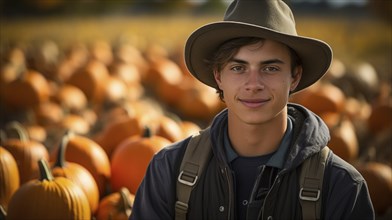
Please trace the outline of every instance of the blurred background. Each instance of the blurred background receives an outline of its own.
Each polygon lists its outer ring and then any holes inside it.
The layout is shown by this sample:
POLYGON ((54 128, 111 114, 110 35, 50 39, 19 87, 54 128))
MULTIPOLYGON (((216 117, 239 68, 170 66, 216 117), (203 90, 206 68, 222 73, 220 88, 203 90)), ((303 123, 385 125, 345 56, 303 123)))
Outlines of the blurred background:
MULTIPOLYGON (((72 130, 100 144, 105 150, 109 157, 116 147, 129 133, 110 145, 103 140, 113 122, 126 117, 140 120, 141 126, 149 126, 156 135, 164 136, 171 141, 176 141, 190 134, 185 128, 185 122, 193 125, 193 132, 208 125, 215 114, 224 108, 214 91, 195 81, 184 66, 182 54, 185 40, 195 29, 209 22, 221 20, 227 6, 232 1, 226 0, 1 0, 0 5, 0 99, 0 126, 6 138, 9 123, 17 121, 25 127, 31 138, 43 144, 51 153, 66 130, 72 130)), ((284 0, 291 7, 295 16, 299 34, 320 39, 329 43, 334 50, 334 60, 328 73, 321 82, 293 96, 291 101, 303 104, 322 117, 330 129, 332 138, 330 145, 333 151, 359 169, 368 182, 378 219, 390 219, 392 203, 392 101, 391 97, 392 61, 392 0, 284 0)))

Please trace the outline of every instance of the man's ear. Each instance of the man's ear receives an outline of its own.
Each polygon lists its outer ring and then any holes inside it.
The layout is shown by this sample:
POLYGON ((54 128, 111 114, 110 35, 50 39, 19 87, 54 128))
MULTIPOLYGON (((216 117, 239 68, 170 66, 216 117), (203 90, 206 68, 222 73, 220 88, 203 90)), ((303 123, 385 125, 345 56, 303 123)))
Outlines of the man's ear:
POLYGON ((213 72, 215 80, 219 88, 222 88, 220 87, 221 83, 221 74, 216 70, 213 71, 213 72))
POLYGON ((293 91, 298 85, 301 79, 302 75, 303 69, 301 65, 297 65, 299 66, 295 67, 294 71, 292 75, 292 79, 293 79, 291 83, 290 90, 291 91, 293 91))

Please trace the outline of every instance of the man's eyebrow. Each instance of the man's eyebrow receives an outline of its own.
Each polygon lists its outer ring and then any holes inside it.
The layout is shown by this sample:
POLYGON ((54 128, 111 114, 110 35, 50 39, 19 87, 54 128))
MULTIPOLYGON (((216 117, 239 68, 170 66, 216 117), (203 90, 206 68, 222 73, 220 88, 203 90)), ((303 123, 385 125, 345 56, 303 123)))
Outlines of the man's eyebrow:
MULTIPOLYGON (((282 64, 285 62, 279 59, 271 59, 269 60, 265 60, 260 62, 260 64, 264 65, 269 64, 282 64)), ((248 62, 247 61, 236 58, 233 58, 228 61, 230 62, 234 62, 242 64, 248 64, 248 62)))

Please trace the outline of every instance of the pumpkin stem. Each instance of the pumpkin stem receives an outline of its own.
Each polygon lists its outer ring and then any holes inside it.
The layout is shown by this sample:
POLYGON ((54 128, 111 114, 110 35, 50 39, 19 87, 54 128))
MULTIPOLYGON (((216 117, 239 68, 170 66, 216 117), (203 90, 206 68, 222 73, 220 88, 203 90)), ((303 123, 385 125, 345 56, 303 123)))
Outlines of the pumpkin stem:
POLYGON ((6 212, 2 205, 0 205, 0 220, 5 220, 7 216, 6 212))
POLYGON ((5 131, 0 129, 0 146, 4 144, 6 142, 7 138, 5 131))
POLYGON ((131 202, 129 198, 130 193, 128 189, 124 187, 123 186, 120 190, 120 200, 117 206, 119 212, 125 212, 128 217, 131 214, 132 206, 131 202))
POLYGON ((28 134, 26 130, 21 123, 20 123, 16 121, 12 121, 14 122, 10 122, 6 127, 6 131, 10 132, 13 131, 16 133, 20 141, 25 142, 26 142, 30 139, 29 138, 28 134))
POLYGON ((150 127, 146 126, 145 125, 144 130, 142 137, 149 138, 152 136, 152 132, 150 127))
POLYGON ((68 130, 67 130, 61 141, 58 152, 57 157, 56 163, 55 163, 54 167, 64 167, 66 162, 65 158, 65 154, 66 148, 68 144, 70 138, 73 134, 72 131, 68 130))
POLYGON ((40 159, 38 162, 40 173, 40 181, 48 180, 49 181, 53 181, 54 179, 54 178, 49 168, 47 161, 44 159, 40 159))

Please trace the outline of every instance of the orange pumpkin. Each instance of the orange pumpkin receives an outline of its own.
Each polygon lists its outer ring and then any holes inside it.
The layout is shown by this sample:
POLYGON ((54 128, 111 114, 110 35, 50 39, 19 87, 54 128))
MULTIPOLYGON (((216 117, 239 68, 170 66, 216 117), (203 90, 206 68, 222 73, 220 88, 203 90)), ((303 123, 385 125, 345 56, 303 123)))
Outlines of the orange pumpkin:
POLYGON ((34 108, 34 114, 37 124, 41 125, 45 127, 55 125, 55 124, 60 122, 64 116, 64 113, 62 108, 59 104, 52 101, 48 101, 48 102, 41 103, 34 108))
POLYGON ((19 173, 17 165, 15 160, 11 154, 11 153, 7 151, 7 150, 0 146, 0 206, 4 207, 5 210, 7 210, 8 204, 10 199, 13 194, 19 187, 20 182, 19 177, 19 173))
POLYGON ((30 219, 68 219, 91 219, 91 213, 87 198, 80 187, 67 178, 61 177, 54 178, 45 160, 40 160, 38 164, 40 171, 40 178, 30 181, 23 185, 15 192, 10 201, 7 215, 7 219, 11 220, 30 219))
POLYGON ((90 132, 90 123, 83 117, 79 115, 75 114, 68 114, 57 124, 57 128, 60 128, 64 130, 71 130, 75 132, 76 133, 86 135, 90 132))
POLYGON ((44 76, 40 73, 32 70, 28 70, 23 73, 20 78, 13 81, 4 85, 4 88, 2 88, 2 99, 7 107, 12 108, 18 109, 22 109, 31 108, 45 101, 49 100, 50 89, 47 81, 44 76))
POLYGON ((176 105, 176 106, 183 116, 208 121, 212 119, 215 115, 215 114, 221 110, 223 106, 221 100, 219 99, 215 89, 202 85, 198 82, 195 81, 193 86, 186 90, 180 97, 180 99, 176 105))
POLYGON ((345 117, 337 113, 328 112, 330 113, 324 113, 319 116, 326 122, 326 123, 330 131, 331 139, 328 145, 332 151, 343 159, 348 162, 354 162, 355 159, 357 159, 359 150, 359 145, 357 136, 355 132, 355 128, 351 121, 345 117))
POLYGON ((140 136, 130 137, 126 139, 122 142, 120 144, 113 153, 111 160, 111 169, 112 175, 110 180, 111 184, 112 190, 117 191, 122 187, 127 187, 131 193, 135 194, 143 178, 149 163, 153 156, 155 154, 161 149, 171 143, 168 139, 158 136, 152 135, 148 132, 145 132, 145 135, 141 137, 140 136))
POLYGON ((115 45, 114 49, 114 53, 116 61, 118 62, 137 65, 136 66, 143 80, 149 67, 148 63, 139 49, 129 42, 120 42, 115 45))
POLYGON ((98 210, 96 216, 97 220, 110 220, 114 219, 119 220, 128 220, 129 217, 132 211, 132 206, 134 199, 134 195, 130 193, 128 189, 124 187, 122 187, 119 192, 115 192, 108 195, 101 199, 98 210))
MULTIPOLYGON (((94 178, 97 184, 99 190, 99 194, 102 195, 106 194, 107 184, 111 176, 110 169, 110 163, 108 157, 104 151, 97 143, 90 139, 84 136, 70 133, 66 133, 65 136, 69 136, 66 148, 65 156, 69 162, 73 162, 79 164, 88 170, 94 178)), ((59 148, 57 148, 52 151, 51 156, 51 161, 55 161, 59 148)))
POLYGON ((54 100, 62 106, 62 108, 75 112, 81 111, 87 107, 87 98, 81 89, 73 85, 65 84, 60 87, 58 91, 54 96, 54 100))
POLYGON ((183 139, 184 138, 188 137, 192 135, 198 134, 201 129, 199 125, 194 122, 190 121, 182 120, 179 124, 182 130, 183 135, 183 139))
POLYGON ((75 86, 81 89, 84 93, 89 101, 95 104, 101 104, 104 99, 105 90, 106 82, 109 76, 108 68, 102 62, 95 60, 91 60, 82 70, 77 72, 70 76, 70 77, 67 81, 67 83, 75 86))
POLYGON ((162 83, 175 84, 179 83, 183 80, 183 75, 179 66, 173 61, 167 58, 162 58, 155 60, 150 64, 150 68, 146 77, 145 81, 147 84, 155 87, 162 83))
POLYGON ((112 48, 110 44, 105 40, 95 40, 90 46, 90 54, 92 57, 92 58, 97 60, 101 62, 107 66, 109 66, 112 62, 114 58, 113 57, 112 48))
POLYGON ((362 174, 366 181, 368 185, 369 191, 372 201, 375 210, 377 214, 381 215, 385 213, 385 212, 392 207, 392 171, 391 167, 385 164, 377 162, 367 162, 357 166, 358 171, 362 174))
POLYGON ((163 115, 164 116, 161 116, 158 123, 158 127, 156 128, 156 132, 155 134, 162 137, 167 138, 169 141, 174 142, 181 140, 183 136, 182 130, 178 122, 171 118, 167 116, 163 115))
POLYGON ((106 82, 104 96, 104 101, 109 104, 116 103, 126 99, 128 91, 128 88, 126 83, 122 80, 119 77, 110 75, 107 80, 106 82))
POLYGON ((369 131, 373 134, 377 134, 387 130, 388 129, 392 129, 392 101, 389 103, 383 103, 376 105, 372 106, 371 114, 370 115, 368 119, 368 123, 367 123, 369 131))
POLYGON ((290 101, 300 104, 308 108, 317 114, 321 114, 325 112, 333 112, 338 113, 343 112, 346 98, 342 90, 338 87, 330 83, 317 83, 307 89, 295 94, 290 97, 290 101))
POLYGON ((76 163, 66 161, 65 156, 65 152, 68 141, 69 136, 66 135, 61 142, 56 160, 52 168, 52 173, 54 177, 64 177, 69 179, 73 182, 77 184, 83 191, 87 197, 92 213, 95 213, 98 207, 100 197, 98 187, 93 176, 89 172, 86 168, 76 163))
POLYGON ((8 133, 16 132, 19 138, 10 138, 7 135, 7 139, 2 144, 4 148, 10 152, 13 156, 17 164, 20 177, 20 184, 23 184, 28 181, 39 177, 39 170, 37 162, 41 159, 49 160, 49 155, 48 151, 44 145, 38 142, 29 139, 26 131, 20 123, 16 122, 13 122, 6 126, 8 133))
POLYGON ((133 116, 125 115, 118 118, 107 125, 104 128, 101 132, 99 132, 95 138, 95 140, 105 151, 110 158, 114 150, 123 140, 131 136, 137 135, 141 135, 143 131, 143 125, 140 118, 133 116))
POLYGON ((47 136, 47 131, 44 127, 37 124, 24 124, 24 126, 31 140, 34 140, 38 142, 43 143, 46 141, 48 134, 47 136))

